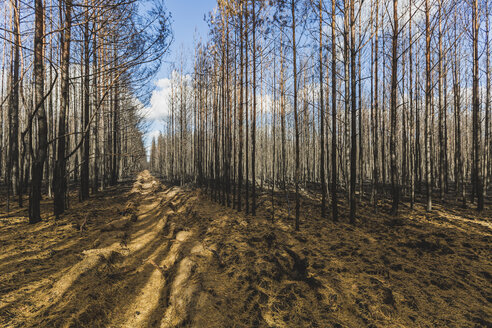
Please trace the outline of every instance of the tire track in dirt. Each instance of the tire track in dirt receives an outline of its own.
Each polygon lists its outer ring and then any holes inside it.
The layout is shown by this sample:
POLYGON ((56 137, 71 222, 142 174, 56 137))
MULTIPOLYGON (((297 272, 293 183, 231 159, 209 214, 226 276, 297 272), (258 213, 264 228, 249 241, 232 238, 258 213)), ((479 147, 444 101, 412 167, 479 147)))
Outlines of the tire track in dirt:
POLYGON ((197 239, 197 231, 180 225, 180 218, 188 214, 188 196, 177 187, 166 189, 147 171, 143 171, 138 177, 131 190, 125 207, 120 216, 99 227, 99 236, 93 242, 91 247, 80 252, 81 259, 73 265, 46 278, 43 284, 35 284, 29 293, 20 293, 17 289, 10 295, 6 295, 9 301, 0 303, 0 324, 9 327, 28 327, 41 326, 64 327, 78 326, 85 327, 141 327, 150 326, 173 327, 184 324, 188 318, 193 300, 199 288, 199 282, 194 276, 198 263, 198 258, 211 258, 210 254, 197 239))
MULTIPOLYGON (((83 251, 84 259, 71 268, 68 272, 64 273, 61 278, 56 282, 51 290, 38 302, 38 306, 42 308, 50 304, 57 303, 60 299, 75 282, 80 276, 111 258, 122 254, 128 257, 140 250, 154 239, 165 224, 164 220, 159 220, 154 226, 150 226, 142 235, 137 238, 133 239, 128 243, 125 234, 123 234, 123 241, 115 242, 109 246, 103 248, 91 249, 83 251)), ((128 229, 131 223, 131 217, 124 217, 109 224, 112 227, 103 227, 103 230, 108 230, 128 229)), ((150 188, 155 180, 141 184, 140 193, 143 196, 147 195, 150 188)), ((131 209, 127 207, 126 211, 132 214, 136 211, 134 203, 129 203, 131 209)), ((143 179, 149 179, 147 176, 143 179)), ((140 185, 137 182, 136 186, 140 185)))
POLYGON ((153 177, 147 176, 142 183, 136 185, 132 191, 140 193, 147 204, 138 206, 138 219, 156 220, 155 215, 149 208, 155 208, 164 209, 165 219, 151 225, 143 231, 137 229, 126 245, 128 252, 125 256, 129 259, 135 258, 139 263, 136 269, 137 275, 144 271, 149 272, 140 279, 140 283, 128 296, 125 303, 121 303, 113 307, 113 314, 117 311, 123 315, 114 315, 109 326, 116 327, 134 327, 157 326, 157 321, 162 321, 162 327, 169 327, 178 325, 186 319, 186 310, 189 302, 182 300, 180 295, 186 293, 184 288, 178 289, 185 284, 184 280, 190 277, 191 270, 193 263, 186 255, 190 249, 189 240, 194 232, 178 228, 170 219, 178 217, 185 207, 186 198, 175 187, 160 193, 162 187, 153 177), (135 256, 135 252, 151 242, 156 240, 160 241, 154 244, 154 250, 150 256, 135 256))
POLYGON ((172 188, 166 191, 166 197, 160 200, 161 206, 169 207, 171 214, 167 217, 174 219, 166 227, 168 231, 166 239, 168 239, 166 257, 159 262, 150 257, 145 264, 152 265, 153 271, 149 279, 136 298, 127 307, 123 319, 119 318, 110 326, 121 327, 143 327, 147 326, 158 327, 174 327, 179 326, 187 322, 199 288, 199 279, 194 274, 198 265, 197 257, 210 258, 201 242, 197 240, 197 233, 193 227, 178 227, 180 218, 184 215, 189 215, 188 197, 178 188, 172 188))

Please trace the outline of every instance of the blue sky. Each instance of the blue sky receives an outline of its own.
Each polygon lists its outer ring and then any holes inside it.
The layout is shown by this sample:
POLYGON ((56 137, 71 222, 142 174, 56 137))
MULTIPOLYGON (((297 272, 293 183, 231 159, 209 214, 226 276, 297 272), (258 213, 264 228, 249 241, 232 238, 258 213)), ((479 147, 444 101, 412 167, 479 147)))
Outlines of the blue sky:
MULTIPOLYGON (((165 0, 165 6, 172 16, 172 27, 174 34, 174 40, 167 58, 168 62, 173 60, 179 53, 180 49, 183 45, 186 50, 192 50, 195 36, 206 39, 208 31, 207 23, 203 20, 206 15, 216 7, 217 1, 215 0, 165 0)), ((159 74, 158 78, 168 77, 169 73, 169 65, 164 64, 159 74)))
POLYGON ((171 62, 178 62, 178 57, 182 48, 184 48, 186 54, 193 53, 194 41, 201 38, 206 41, 208 32, 208 26, 204 19, 207 14, 215 8, 217 4, 217 0, 165 0, 164 2, 167 9, 172 15, 172 27, 174 35, 174 40, 159 72, 154 81, 156 88, 152 96, 150 108, 146 109, 149 125, 150 123, 148 134, 145 143, 149 149, 153 136, 157 135, 163 129, 163 123, 161 118, 167 110, 167 105, 166 98, 168 93, 169 79, 171 72, 171 62))

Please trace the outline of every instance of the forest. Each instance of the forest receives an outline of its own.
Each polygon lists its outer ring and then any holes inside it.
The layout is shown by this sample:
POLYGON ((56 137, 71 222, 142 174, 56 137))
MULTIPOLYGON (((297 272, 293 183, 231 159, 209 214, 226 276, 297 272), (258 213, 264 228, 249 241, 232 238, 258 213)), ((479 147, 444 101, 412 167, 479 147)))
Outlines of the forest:
POLYGON ((168 8, 174 0, 3 0, 0 7, 0 327, 492 327, 492 92, 490 32, 492 2, 481 0, 217 0, 203 16, 208 30, 194 39, 191 51, 172 52, 182 22, 168 8), (169 72, 166 103, 155 123, 147 116, 154 102, 156 81, 164 68, 169 72), (158 133, 149 134, 151 124, 159 127, 158 133))

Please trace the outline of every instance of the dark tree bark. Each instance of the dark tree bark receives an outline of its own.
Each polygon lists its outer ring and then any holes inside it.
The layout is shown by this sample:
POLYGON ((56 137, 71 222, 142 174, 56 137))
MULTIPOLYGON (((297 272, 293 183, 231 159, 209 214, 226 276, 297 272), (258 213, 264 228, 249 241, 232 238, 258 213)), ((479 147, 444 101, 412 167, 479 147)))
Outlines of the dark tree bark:
POLYGON ((390 120, 391 124, 390 145, 391 176, 392 194, 393 200, 391 213, 392 212, 393 217, 397 215, 398 209, 400 188, 398 180, 398 173, 396 147, 397 123, 397 91, 398 57, 398 14, 397 10, 398 2, 397 0, 393 0, 393 18, 394 22, 393 27, 392 54, 391 92, 391 99, 390 120))
POLYGON ((65 0, 61 5, 65 7, 60 11, 64 13, 64 28, 62 32, 61 42, 61 69, 60 106, 58 124, 57 155, 55 163, 53 180, 54 202, 54 215, 58 216, 63 213, 66 208, 66 188, 67 184, 66 156, 66 117, 70 102, 69 100, 70 58, 71 28, 71 0, 65 0))
POLYGON ((444 127, 445 122, 444 119, 443 93, 443 62, 442 58, 443 54, 442 43, 443 36, 442 35, 442 0, 440 0, 438 6, 439 6, 438 15, 438 47, 439 51, 438 60, 438 104, 439 118, 438 125, 439 147, 439 192, 440 200, 443 201, 444 197, 445 182, 444 173, 445 150, 444 127))
POLYGON ((32 166, 32 176, 29 203, 29 223, 33 224, 41 221, 40 205, 41 197, 41 192, 43 173, 43 167, 46 159, 47 145, 47 121, 44 103, 44 50, 44 8, 42 0, 35 0, 35 20, 34 53, 34 86, 35 92, 34 96, 35 104, 35 112, 38 122, 38 145, 37 149, 32 151, 33 155, 32 166))
POLYGON ((252 118, 252 154, 251 158, 252 180, 252 203, 251 207, 252 215, 255 216, 256 214, 256 163, 255 159, 256 151, 256 15, 255 4, 256 0, 252 0, 252 10, 253 20, 252 24, 253 52, 253 87, 252 91, 253 95, 252 118))
POLYGON ((325 166, 325 143, 324 120, 325 122, 323 91, 323 53, 322 30, 322 11, 323 1, 319 0, 319 77, 320 95, 319 101, 320 119, 319 117, 320 125, 320 138, 321 136, 320 145, 321 150, 320 157, 320 174, 322 193, 321 215, 323 218, 326 217, 326 189, 325 166))
POLYGON ((378 115, 379 109, 379 93, 378 88, 379 82, 378 78, 379 66, 378 64, 379 52, 379 1, 376 1, 375 17, 375 21, 374 46, 375 47, 374 54, 374 106, 373 145, 373 159, 374 163, 373 176, 373 184, 372 188, 373 190, 373 194, 374 208, 377 209, 377 197, 379 186, 379 142, 378 137, 379 133, 379 129, 378 125, 379 121, 378 115))
POLYGON ((242 196, 241 193, 243 177, 243 132, 244 134, 243 125, 243 112, 244 78, 244 42, 243 19, 243 2, 244 1, 240 0, 240 14, 239 12, 240 20, 240 81, 239 80, 240 87, 239 108, 238 112, 239 122, 238 130, 239 136, 238 144, 239 142, 238 159, 238 174, 237 197, 237 210, 241 212, 241 200, 242 196))
POLYGON ((244 87, 245 93, 245 112, 244 110, 245 116, 245 211, 248 215, 250 211, 249 196, 250 189, 249 182, 250 173, 249 170, 249 130, 249 76, 248 72, 249 64, 248 54, 249 48, 249 40, 248 19, 249 17, 248 0, 246 0, 245 3, 245 28, 244 26, 245 32, 244 36, 245 38, 245 63, 244 61, 245 69, 244 81, 245 85, 244 87))
POLYGON ((332 56, 331 62, 332 76, 332 138, 332 148, 331 152, 332 172, 332 192, 331 190, 332 198, 332 218, 334 222, 338 221, 338 211, 337 188, 337 126, 336 122, 337 120, 337 101, 336 94, 337 96, 336 63, 336 36, 335 32, 336 24, 336 0, 332 0, 331 26, 332 42, 331 46, 332 56))
MULTIPOLYGON (((410 0, 409 3, 409 85, 410 119, 410 133, 414 135, 415 128, 415 124, 413 110, 414 112, 413 77, 413 43, 412 24, 413 20, 412 11, 412 0, 410 0)), ((415 188, 416 166, 416 161, 412 159, 416 158, 416 150, 415 143, 410 140, 410 181, 410 207, 413 208, 415 200, 415 188)), ((417 143, 418 141, 415 134, 414 136, 417 143)))
POLYGON ((426 39, 426 80, 425 103, 425 142, 425 174, 426 196, 426 210, 431 212, 432 206, 432 193, 431 170, 431 149, 430 136, 429 117, 431 114, 431 74, 430 51, 430 43, 431 39, 430 26, 430 15, 429 0, 425 0, 425 10, 426 22, 425 26, 426 32, 425 31, 426 39))
MULTIPOLYGON (((99 186, 99 159, 100 155, 99 148, 99 127, 100 123, 99 121, 100 113, 98 112, 95 117, 95 124, 93 125, 94 143, 94 154, 95 154, 93 162, 94 162, 93 167, 94 177, 93 175, 92 192, 94 194, 98 192, 99 186)), ((98 41, 98 36, 96 32, 93 35, 93 63, 94 71, 93 82, 93 86, 94 104, 99 104, 98 74, 99 76, 98 46, 97 39, 98 41)), ((96 21, 94 31, 95 29, 97 32, 98 26, 96 21)))
POLYGON ((19 90, 19 86, 21 82, 19 78, 20 64, 20 49, 21 45, 19 4, 17 0, 13 1, 13 15, 14 19, 13 26, 13 33, 14 43, 12 47, 12 55, 11 90, 9 105, 9 152, 8 156, 9 162, 8 168, 11 179, 8 183, 7 188, 12 188, 13 195, 19 195, 19 207, 22 203, 21 186, 22 181, 19 178, 20 169, 19 164, 19 90))
POLYGON ((350 18, 351 40, 350 44, 351 88, 351 132, 350 175, 350 188, 349 192, 350 210, 350 223, 354 225, 356 214, 356 201, 355 194, 357 174, 357 143, 356 120, 357 109, 356 104, 356 56, 355 33, 355 11, 354 4, 355 0, 350 0, 350 18))
POLYGON ((299 182, 300 169, 299 152, 300 145, 299 144, 298 114, 297 103, 297 74, 296 51, 297 53, 296 44, 296 21, 295 17, 296 7, 296 0, 291 0, 292 24, 292 40, 293 62, 293 72, 294 94, 294 110, 295 132, 295 187, 295 210, 296 214, 295 223, 295 228, 297 232, 299 230, 300 212, 299 182))
POLYGON ((489 34, 490 30, 489 23, 490 18, 489 13, 489 2, 486 2, 485 18, 486 24, 486 69, 486 91, 485 114, 485 128, 484 151, 484 195, 487 194, 488 185, 489 181, 488 182, 491 166, 491 153, 490 155, 491 147, 490 127, 491 95, 491 86, 490 63, 490 43, 489 34))
POLYGON ((80 200, 83 201, 89 198, 89 160, 90 162, 89 153, 90 141, 88 132, 90 127, 89 126, 90 105, 89 101, 90 97, 90 52, 89 45, 90 41, 89 20, 89 10, 88 1, 86 0, 87 9, 86 9, 84 29, 83 53, 84 59, 84 75, 83 80, 84 84, 83 89, 83 125, 82 129, 83 133, 82 157, 81 161, 80 192, 80 200))
MULTIPOLYGON (((119 159, 119 144, 118 140, 119 136, 119 112, 120 108, 119 89, 119 83, 117 80, 113 88, 113 102, 111 110, 112 112, 112 128, 111 135, 112 133, 111 142, 112 153, 111 160, 111 176, 110 183, 113 187, 118 182, 119 176, 118 157, 119 159)), ((113 54, 116 68, 118 66, 118 52, 116 46, 116 40, 114 44, 113 54)), ((118 79, 115 74, 115 79, 118 79)))
POLYGON ((474 0, 472 9, 473 29, 473 88, 472 92, 473 110, 473 169, 474 179, 477 197, 477 210, 481 212, 484 207, 484 198, 482 178, 482 168, 481 164, 482 160, 481 135, 480 107, 479 90, 479 60, 478 43, 479 33, 478 10, 478 0, 474 0))

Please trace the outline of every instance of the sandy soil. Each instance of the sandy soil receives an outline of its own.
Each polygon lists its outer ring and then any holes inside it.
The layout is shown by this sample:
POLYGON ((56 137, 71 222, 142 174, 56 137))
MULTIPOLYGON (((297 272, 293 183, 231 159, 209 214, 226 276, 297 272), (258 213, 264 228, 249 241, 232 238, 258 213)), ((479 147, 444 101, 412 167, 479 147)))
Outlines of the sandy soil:
MULTIPOLYGON (((0 211, 0 327, 492 327, 492 222, 490 209, 479 217, 471 210, 437 206, 433 212, 426 214, 420 206, 413 210, 404 207, 400 220, 394 220, 382 211, 375 213, 372 207, 361 206, 359 220, 356 226, 347 224, 342 210, 342 222, 336 224, 320 218, 317 201, 308 194, 304 195, 301 231, 295 232, 286 207, 277 207, 275 222, 271 223, 270 200, 268 194, 260 195, 257 219, 212 202, 202 191, 185 187, 166 187, 144 170, 133 184, 122 184, 85 203, 77 203, 61 218, 46 217, 42 223, 30 226, 20 210, 8 219, 0 211)), ((48 214, 49 201, 43 207, 48 214)))

